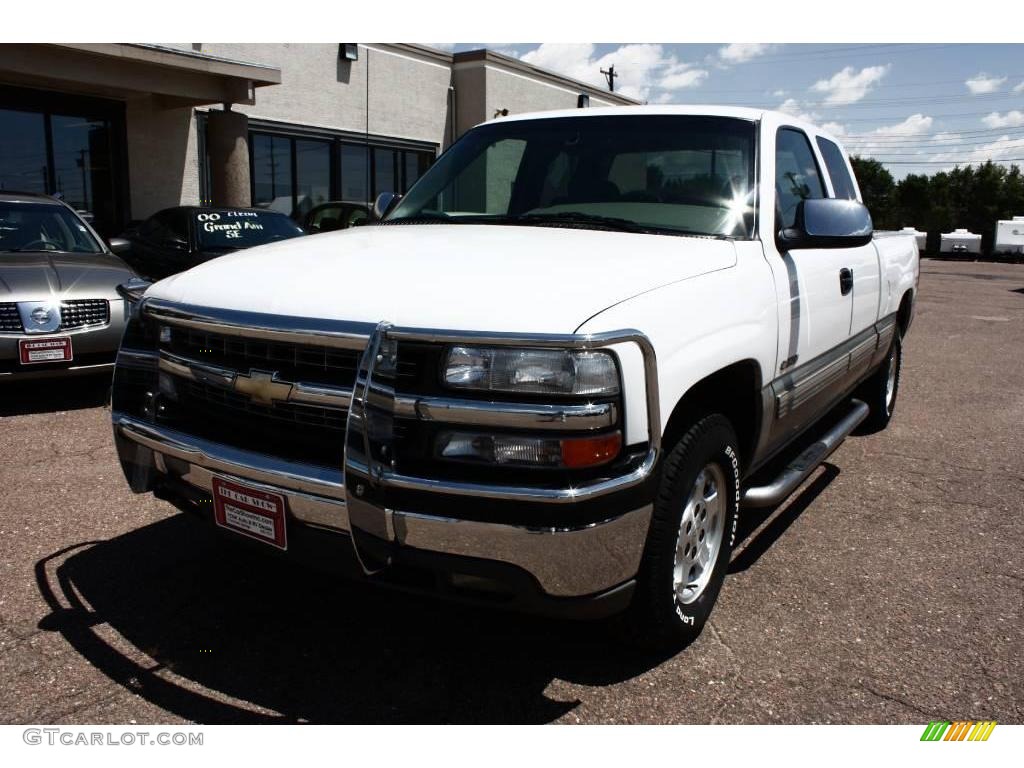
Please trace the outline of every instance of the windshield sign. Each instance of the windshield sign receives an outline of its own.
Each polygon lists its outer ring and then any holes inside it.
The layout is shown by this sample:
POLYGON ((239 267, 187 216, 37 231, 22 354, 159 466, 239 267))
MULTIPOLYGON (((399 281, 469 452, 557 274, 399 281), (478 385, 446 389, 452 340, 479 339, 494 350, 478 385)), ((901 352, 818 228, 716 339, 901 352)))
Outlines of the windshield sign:
POLYGON ((258 211, 204 211, 195 214, 195 224, 198 243, 201 249, 239 249, 297 236, 304 234, 302 229, 289 218, 277 213, 258 211))
POLYGON ((754 218, 754 169, 755 125, 752 121, 726 117, 646 114, 497 121, 472 130, 456 143, 415 185, 387 220, 583 228, 646 233, 751 238, 754 218))

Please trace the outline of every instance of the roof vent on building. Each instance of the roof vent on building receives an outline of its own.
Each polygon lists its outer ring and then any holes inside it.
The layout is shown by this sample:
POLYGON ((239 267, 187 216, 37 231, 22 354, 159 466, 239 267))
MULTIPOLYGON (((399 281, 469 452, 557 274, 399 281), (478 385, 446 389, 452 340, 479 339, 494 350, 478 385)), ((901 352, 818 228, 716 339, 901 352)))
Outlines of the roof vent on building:
POLYGON ((349 61, 357 61, 359 57, 358 48, 358 44, 352 43, 339 43, 339 59, 349 61))
POLYGON ((588 108, 590 105, 590 98, 588 94, 580 93, 577 98, 577 108, 588 108))

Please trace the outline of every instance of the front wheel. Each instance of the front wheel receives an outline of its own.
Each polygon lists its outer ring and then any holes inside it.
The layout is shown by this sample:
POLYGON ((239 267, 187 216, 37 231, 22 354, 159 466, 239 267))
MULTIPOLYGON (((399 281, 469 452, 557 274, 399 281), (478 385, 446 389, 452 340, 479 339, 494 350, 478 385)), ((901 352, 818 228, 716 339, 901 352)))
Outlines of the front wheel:
POLYGON ((900 333, 898 328, 895 332, 889 353, 877 371, 862 385, 859 395, 869 407, 870 411, 869 415, 857 430, 858 434, 871 434, 886 429, 895 409, 899 389, 902 360, 902 342, 900 333))
POLYGON ((735 433, 727 419, 717 414, 703 418, 691 427, 665 458, 633 604, 627 618, 632 636, 643 645, 661 648, 681 646, 697 637, 709 617, 726 575, 737 528, 739 492, 739 460, 735 433))

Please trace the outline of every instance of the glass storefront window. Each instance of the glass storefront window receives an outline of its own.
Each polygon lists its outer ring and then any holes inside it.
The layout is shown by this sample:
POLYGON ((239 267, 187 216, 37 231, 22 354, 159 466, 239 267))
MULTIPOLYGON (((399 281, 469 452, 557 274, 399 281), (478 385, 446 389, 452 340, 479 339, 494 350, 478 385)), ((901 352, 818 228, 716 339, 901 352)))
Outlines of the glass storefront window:
POLYGON ((48 186, 48 169, 44 114, 5 109, 0 109, 0 189, 15 191, 46 193, 48 186))
POLYGON ((368 147, 345 144, 341 148, 341 160, 340 164, 341 180, 341 199, 346 202, 367 203, 370 197, 369 190, 369 182, 368 147))
POLYGON ((331 189, 331 146, 329 142, 297 139, 295 143, 296 189, 296 198, 295 209, 292 214, 295 218, 304 216, 314 207, 330 199, 331 189))
POLYGON ((293 200, 291 140, 285 137, 262 134, 253 134, 251 142, 252 170, 252 184, 253 188, 252 203, 254 207, 270 209, 290 215, 294 205, 293 200))
POLYGON ((106 219, 114 213, 110 209, 112 197, 110 165, 110 136, 109 121, 72 116, 52 115, 51 123, 54 163, 54 182, 56 191, 68 204, 77 209, 91 212, 99 219, 106 219))
POLYGON ((385 192, 395 193, 400 192, 395 173, 396 157, 396 151, 382 148, 373 148, 374 164, 374 190, 373 197, 385 192))

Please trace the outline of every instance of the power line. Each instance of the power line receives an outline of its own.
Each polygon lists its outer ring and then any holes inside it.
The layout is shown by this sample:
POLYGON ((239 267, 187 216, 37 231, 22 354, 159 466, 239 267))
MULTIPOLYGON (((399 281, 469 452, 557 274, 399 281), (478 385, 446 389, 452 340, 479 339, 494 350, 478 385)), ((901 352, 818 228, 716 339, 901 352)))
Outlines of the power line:
POLYGON ((1024 162, 1024 158, 991 158, 986 160, 970 159, 956 159, 936 161, 895 161, 877 160, 884 165, 909 165, 913 166, 924 165, 947 165, 945 166, 983 165, 987 162, 998 163, 1017 163, 1024 162))
POLYGON ((915 46, 900 43, 898 44, 873 44, 841 48, 821 49, 813 51, 784 53, 776 56, 769 55, 761 56, 751 60, 759 65, 769 63, 781 63, 794 61, 825 60, 839 57, 844 58, 867 55, 876 55, 880 49, 896 49, 884 51, 885 56, 900 55, 945 49, 958 46, 963 44, 948 44, 915 46))
MULTIPOLYGON (((962 79, 954 80, 932 81, 910 83, 906 82, 894 83, 882 83, 872 86, 873 90, 901 88, 918 88, 923 86, 942 85, 966 85, 966 81, 962 79)), ((753 93, 773 96, 773 92, 768 89, 762 87, 760 88, 730 89, 710 89, 710 93, 753 93)), ((1010 82, 1020 78, 1024 79, 1024 74, 1010 74, 1001 76, 1010 82)), ((788 93, 788 89, 776 89, 788 93)), ((964 94, 968 96, 975 94, 964 94)))

